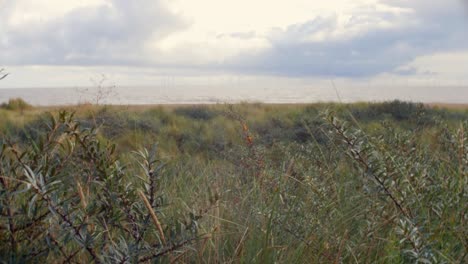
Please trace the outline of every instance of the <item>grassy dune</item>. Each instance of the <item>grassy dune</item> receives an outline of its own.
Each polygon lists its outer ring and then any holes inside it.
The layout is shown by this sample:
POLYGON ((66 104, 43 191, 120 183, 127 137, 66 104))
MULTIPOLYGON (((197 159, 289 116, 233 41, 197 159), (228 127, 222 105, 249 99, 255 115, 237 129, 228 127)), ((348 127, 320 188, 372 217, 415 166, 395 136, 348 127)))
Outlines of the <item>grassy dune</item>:
POLYGON ((468 110, 464 108, 448 109, 443 106, 429 106, 395 101, 386 103, 287 105, 246 104, 197 106, 92 106, 57 108, 31 108, 23 111, 0 109, 0 260, 6 263, 26 262, 169 263, 413 263, 467 263, 468 155, 468 110))

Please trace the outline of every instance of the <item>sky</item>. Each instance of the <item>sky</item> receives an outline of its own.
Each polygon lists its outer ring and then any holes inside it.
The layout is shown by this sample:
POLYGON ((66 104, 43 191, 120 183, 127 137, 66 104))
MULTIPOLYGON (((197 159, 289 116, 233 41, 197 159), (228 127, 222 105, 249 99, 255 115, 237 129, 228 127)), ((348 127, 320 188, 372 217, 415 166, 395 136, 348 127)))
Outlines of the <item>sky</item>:
POLYGON ((364 83, 385 84, 397 82, 418 85, 437 82, 442 85, 468 85, 468 5, 466 0, 259 0, 48 0, 0 0, 0 68, 11 74, 0 82, 0 87, 36 87, 89 86, 97 76, 104 75, 118 85, 127 86, 156 84, 168 79, 189 83, 221 83, 237 78, 247 78, 273 83, 280 79, 284 82, 302 80, 313 84, 335 79, 351 83, 364 83))

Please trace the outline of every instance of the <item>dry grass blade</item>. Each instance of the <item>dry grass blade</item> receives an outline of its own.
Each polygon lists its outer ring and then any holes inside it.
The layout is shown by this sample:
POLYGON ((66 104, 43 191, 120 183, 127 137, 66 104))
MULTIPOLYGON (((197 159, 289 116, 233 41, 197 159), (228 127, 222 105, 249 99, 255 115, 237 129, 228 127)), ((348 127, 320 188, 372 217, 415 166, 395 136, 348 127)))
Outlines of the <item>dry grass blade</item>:
MULTIPOLYGON (((242 251, 244 242, 248 233, 249 229, 248 227, 247 227, 243 235, 236 248, 235 253, 236 254, 234 254, 236 258, 239 257, 242 251)), ((231 262, 232 263, 234 260, 231 261, 231 262)))
POLYGON ((138 193, 141 198, 142 199, 150 214, 153 221, 153 222, 157 228, 160 235, 161 241, 164 243, 162 244, 167 244, 162 227, 158 218, 149 202, 144 193, 140 190, 138 193))
POLYGON ((78 193, 80 197, 83 209, 86 209, 87 205, 87 203, 86 198, 84 194, 83 189, 80 183, 77 180, 77 185, 78 193))

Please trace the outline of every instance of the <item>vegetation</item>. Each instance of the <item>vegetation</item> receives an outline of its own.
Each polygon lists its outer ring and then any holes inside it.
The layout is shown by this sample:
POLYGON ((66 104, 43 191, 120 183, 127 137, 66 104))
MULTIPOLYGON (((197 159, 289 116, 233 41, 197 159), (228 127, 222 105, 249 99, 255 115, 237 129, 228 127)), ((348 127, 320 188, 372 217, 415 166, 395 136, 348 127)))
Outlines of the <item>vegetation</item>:
POLYGON ((0 107, 7 110, 18 111, 19 111, 22 113, 26 110, 30 109, 33 107, 21 98, 14 98, 12 99, 8 99, 10 100, 6 103, 1 104, 0 107))
POLYGON ((15 112, 1 109, 0 173, 0 259, 6 263, 28 262, 163 263, 413 263, 468 263, 467 217, 468 201, 468 111, 435 109, 416 104, 396 101, 377 104, 352 104, 278 105, 246 104, 226 106, 148 107, 88 106, 81 109, 52 109, 51 113, 36 109, 26 110, 24 122, 14 122, 15 112))

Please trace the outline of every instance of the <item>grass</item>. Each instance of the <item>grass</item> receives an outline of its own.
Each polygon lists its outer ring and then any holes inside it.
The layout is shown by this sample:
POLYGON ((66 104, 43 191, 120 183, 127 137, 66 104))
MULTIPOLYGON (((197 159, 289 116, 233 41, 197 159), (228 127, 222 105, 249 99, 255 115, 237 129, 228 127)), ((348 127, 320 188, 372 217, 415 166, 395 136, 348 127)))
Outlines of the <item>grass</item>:
POLYGON ((80 109, 27 109, 23 113, 0 109, 2 138, 0 142, 0 259, 5 263, 40 261, 53 262, 105 262, 280 263, 467 263, 468 146, 467 141, 468 113, 466 109, 444 109, 396 101, 377 104, 352 104, 274 105, 251 104, 199 106, 151 107, 88 106, 80 109))

